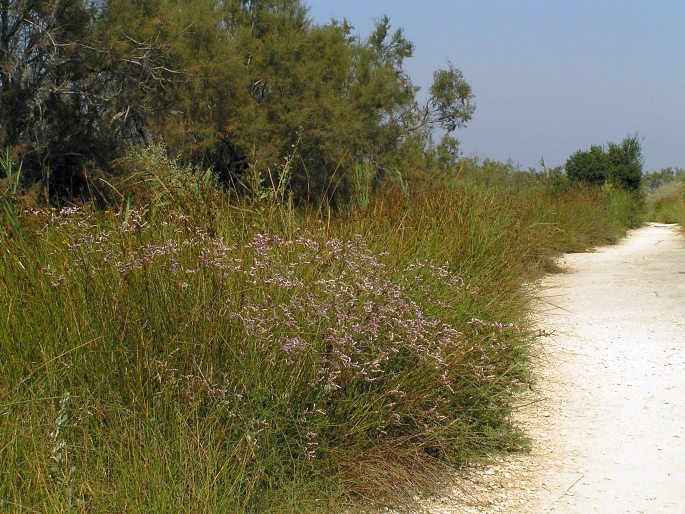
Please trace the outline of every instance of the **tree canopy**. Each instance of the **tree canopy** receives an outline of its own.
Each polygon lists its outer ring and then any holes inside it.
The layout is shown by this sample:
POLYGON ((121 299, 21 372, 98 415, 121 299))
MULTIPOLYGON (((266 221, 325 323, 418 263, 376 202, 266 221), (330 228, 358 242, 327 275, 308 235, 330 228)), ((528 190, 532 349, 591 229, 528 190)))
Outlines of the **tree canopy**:
POLYGON ((359 163, 373 168, 380 178, 389 169, 411 177, 422 161, 438 154, 432 132, 438 127, 448 134, 468 123, 474 111, 472 90, 459 70, 451 65, 436 72, 426 105, 417 104, 417 88, 404 70, 404 62, 413 55, 413 46, 401 29, 394 29, 387 17, 380 18, 369 38, 361 39, 346 20, 314 25, 301 0, 152 0, 138 3, 129 0, 1 0, 0 5, 0 148, 9 148, 17 158, 23 158, 28 180, 41 180, 55 194, 84 193, 88 169, 111 173, 111 163, 129 147, 163 143, 172 156, 213 170, 226 184, 239 185, 247 168, 276 170, 286 157, 292 155, 290 189, 300 199, 311 200, 345 194, 350 170, 359 163))
POLYGON ((596 185, 610 184, 616 187, 630 191, 637 191, 640 187, 642 176, 643 160, 640 139, 636 136, 628 136, 619 144, 609 142, 606 148, 596 145, 591 146, 590 150, 584 151, 579 150, 569 157, 565 165, 566 172, 570 180, 596 185))

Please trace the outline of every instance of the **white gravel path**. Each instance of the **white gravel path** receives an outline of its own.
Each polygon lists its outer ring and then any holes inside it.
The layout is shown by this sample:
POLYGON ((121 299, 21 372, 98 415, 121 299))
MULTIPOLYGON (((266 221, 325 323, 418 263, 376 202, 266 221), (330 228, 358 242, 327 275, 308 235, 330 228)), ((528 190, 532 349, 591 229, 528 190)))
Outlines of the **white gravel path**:
POLYGON ((517 413, 534 440, 533 454, 508 458, 492 466, 477 468, 461 478, 452 494, 425 504, 427 512, 443 513, 494 512, 531 513, 685 513, 685 240, 675 225, 652 224, 634 231, 621 244, 592 253, 566 255, 559 263, 566 272, 549 276, 541 282, 542 303, 538 311, 541 326, 553 335, 541 338, 537 389, 543 399, 517 413))

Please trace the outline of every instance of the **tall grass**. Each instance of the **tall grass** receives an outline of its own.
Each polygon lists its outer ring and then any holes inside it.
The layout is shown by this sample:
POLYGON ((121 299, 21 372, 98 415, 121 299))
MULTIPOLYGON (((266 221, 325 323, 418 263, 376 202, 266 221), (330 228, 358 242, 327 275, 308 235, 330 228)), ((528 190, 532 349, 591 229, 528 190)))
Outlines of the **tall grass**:
POLYGON ((510 451, 525 447, 525 438, 510 421, 515 392, 529 382, 527 354, 533 331, 528 320, 529 298, 523 283, 538 275, 553 255, 615 240, 629 223, 631 198, 592 190, 570 190, 561 196, 541 187, 501 192, 456 185, 420 191, 410 197, 400 192, 364 198, 363 205, 338 215, 294 209, 264 196, 236 203, 203 180, 174 181, 146 192, 156 204, 100 212, 86 207, 19 211, 17 228, 3 218, 0 248, 0 501, 5 511, 186 512, 313 512, 384 501, 421 484, 442 463, 461 465, 492 451, 510 451))
POLYGON ((666 223, 678 223, 685 228, 685 179, 681 178, 667 183, 661 186, 647 197, 647 209, 646 216, 648 220, 666 223))

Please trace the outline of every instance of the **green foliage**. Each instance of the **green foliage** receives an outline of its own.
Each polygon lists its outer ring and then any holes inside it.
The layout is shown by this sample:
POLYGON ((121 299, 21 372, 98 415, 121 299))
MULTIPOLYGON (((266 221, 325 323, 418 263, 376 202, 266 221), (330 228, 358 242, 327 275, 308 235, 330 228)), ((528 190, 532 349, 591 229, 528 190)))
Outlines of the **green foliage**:
POLYGON ((443 174, 455 169, 458 165, 460 154, 459 145, 459 141, 455 138, 445 134, 441 139, 435 150, 435 156, 438 170, 443 174))
POLYGON ((15 196, 19 193, 22 180, 23 161, 17 165, 14 161, 10 148, 6 148, 4 153, 0 159, 0 166, 3 176, 0 176, 0 178, 7 182, 4 192, 0 190, 0 195, 7 196, 15 196))
POLYGON ((430 89, 431 97, 429 104, 433 112, 433 120, 449 133, 462 126, 470 119, 475 109, 471 88, 465 80, 461 71, 450 64, 447 70, 439 70, 434 73, 433 83, 430 89))
MULTIPOLYGON (((73 208, 17 211, 17 231, 0 235, 0 311, 5 324, 0 332, 0 431, 0 497, 3 510, 170 512, 339 512, 355 498, 384 503, 393 501, 381 493, 400 489, 410 501, 419 484, 433 482, 440 463, 462 464, 491 451, 515 450, 526 443, 510 421, 515 391, 528 382, 527 348, 531 340, 529 283, 559 251, 585 249, 620 237, 636 198, 625 192, 572 187, 564 195, 549 190, 541 179, 496 163, 464 165, 462 176, 499 176, 493 185, 456 180, 404 196, 399 192, 361 196, 363 205, 322 219, 314 213, 290 208, 273 180, 273 197, 254 196, 239 203, 184 165, 168 159, 162 147, 132 151, 119 163, 137 179, 119 185, 122 193, 150 204, 146 209, 124 202, 119 212, 73 208)), ((360 189, 370 184, 359 166, 360 189)))
POLYGON ((0 4, 2 50, 0 54, 0 114, 0 146, 9 147, 23 156, 28 182, 42 181, 53 195, 77 194, 86 192, 85 168, 94 164, 105 168, 119 152, 125 139, 141 143, 150 142, 145 119, 165 101, 164 86, 172 75, 162 39, 171 37, 160 28, 152 29, 142 27, 133 13, 137 8, 128 2, 129 21, 125 25, 113 23, 111 12, 115 2, 94 4, 85 0, 26 1, 14 0, 0 4))
POLYGON ((668 223, 678 223, 685 227, 685 174, 680 173, 676 175, 670 175, 670 179, 662 183, 647 196, 647 211, 646 216, 647 220, 652 221, 668 223))
POLYGON ((682 180, 685 175, 685 169, 668 167, 654 172, 650 172, 643 175, 642 183, 645 193, 651 194, 657 191, 658 189, 674 180, 678 179, 682 180))
POLYGON ((127 0, 31 2, 18 0, 3 4, 2 21, 18 25, 1 57, 0 70, 17 70, 1 76, 0 147, 13 147, 23 154, 30 181, 41 180, 53 196, 89 193, 88 175, 95 169, 106 175, 120 172, 109 165, 131 147, 164 142, 171 156, 180 156, 188 165, 210 168, 225 183, 241 191, 251 168, 261 175, 277 168, 297 144, 297 155, 291 160, 288 187, 298 201, 326 200, 334 205, 352 191, 356 163, 363 162, 373 166, 376 184, 393 169, 405 177, 419 174, 432 147, 433 128, 441 127, 449 132, 461 127, 471 118, 474 108, 470 87, 454 65, 436 72, 427 105, 417 106, 416 87, 403 69, 414 48, 401 29, 393 29, 387 16, 380 19, 367 40, 354 35, 348 22, 314 25, 308 17, 305 5, 300 0, 211 2, 207 0, 132 2, 127 0), (18 68, 8 65, 9 61, 22 63, 18 68), (40 42, 27 48, 25 41, 40 42))
POLYGON ((1 158, 0 162, 0 166, 2 173, 0 177, 0 234, 19 234, 19 219, 16 210, 16 205, 21 190, 23 161, 17 165, 14 161, 11 151, 7 148, 1 158))
POLYGON ((571 185, 570 180, 561 165, 553 168, 544 168, 543 173, 542 171, 543 180, 549 189, 556 194, 563 194, 567 192, 571 185))
POLYGON ((504 163, 488 159, 481 161, 474 158, 466 158, 459 161, 458 165, 454 166, 451 171, 442 176, 448 183, 468 185, 468 187, 486 192, 494 191, 516 193, 533 189, 539 189, 545 181, 545 174, 532 171, 524 171, 519 169, 511 162, 504 163))
POLYGON ((641 144, 637 136, 629 136, 623 140, 621 144, 609 143, 607 148, 594 145, 587 151, 579 151, 570 156, 565 165, 566 173, 570 180, 577 182, 581 182, 592 185, 602 185, 606 182, 625 190, 634 192, 639 190, 642 176, 643 160, 641 150, 641 144))
POLYGON ((607 179, 607 173, 609 166, 608 157, 603 147, 594 145, 587 151, 578 151, 569 157, 565 165, 565 171, 570 180, 577 182, 581 182, 592 185, 602 185, 607 179))
POLYGON ((641 144, 637 136, 631 136, 624 139, 621 144, 609 143, 607 153, 609 165, 606 174, 606 180, 615 186, 627 191, 635 192, 640 189, 642 174, 642 170, 644 161, 642 155, 641 144))
MULTIPOLYGON (((623 228, 636 228, 643 224, 643 207, 640 200, 631 192, 618 188, 605 192, 604 198, 605 208, 608 218, 613 221, 619 234, 623 228)), ((615 239, 611 241, 615 243, 615 239)))
POLYGON ((210 171, 169 159, 167 149, 164 145, 153 145, 145 148, 132 147, 112 165, 116 173, 111 182, 102 182, 99 193, 105 196, 108 203, 121 205, 125 203, 136 205, 150 205, 153 209, 166 208, 180 208, 189 213, 203 212, 205 199, 215 190, 216 180, 210 171))

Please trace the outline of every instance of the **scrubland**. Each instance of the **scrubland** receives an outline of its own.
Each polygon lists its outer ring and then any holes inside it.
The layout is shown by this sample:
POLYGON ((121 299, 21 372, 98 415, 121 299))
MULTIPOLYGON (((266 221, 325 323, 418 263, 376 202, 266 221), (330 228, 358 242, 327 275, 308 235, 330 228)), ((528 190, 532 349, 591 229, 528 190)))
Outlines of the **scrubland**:
POLYGON ((646 216, 648 220, 666 223, 678 223, 682 226, 685 226, 685 176, 681 176, 662 185, 649 195, 647 201, 647 211, 646 216))
POLYGON ((510 419, 516 392, 530 384, 528 349, 536 331, 529 320, 530 292, 525 285, 552 267, 552 256, 617 240, 637 220, 637 201, 629 193, 581 187, 549 177, 489 170, 472 163, 440 182, 408 189, 402 182, 374 195, 369 182, 358 180, 350 204, 340 208, 294 206, 279 183, 263 182, 259 191, 239 198, 214 185, 210 179, 167 160, 142 155, 137 175, 117 187, 127 198, 106 208, 88 204, 46 208, 26 207, 7 190, 2 197, 0 252, 0 496, 2 510, 21 512, 317 512, 391 503, 423 489, 443 465, 462 466, 496 452, 525 451, 527 441, 510 419))

